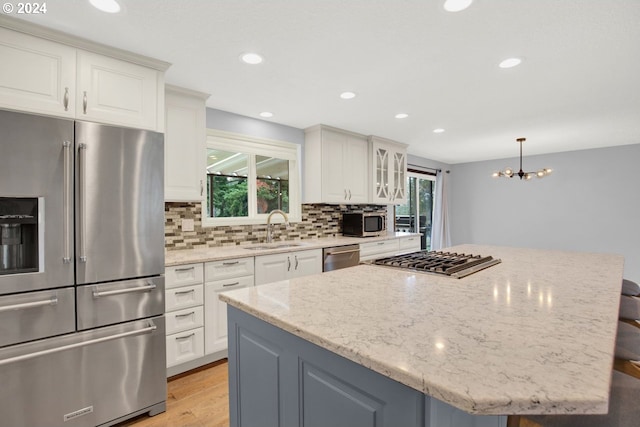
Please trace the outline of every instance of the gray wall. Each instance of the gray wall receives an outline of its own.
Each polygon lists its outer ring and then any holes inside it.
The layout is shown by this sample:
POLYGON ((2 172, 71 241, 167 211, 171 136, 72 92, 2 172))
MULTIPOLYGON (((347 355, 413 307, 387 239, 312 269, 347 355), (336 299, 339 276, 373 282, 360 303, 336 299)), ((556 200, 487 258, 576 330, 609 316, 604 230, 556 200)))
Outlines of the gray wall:
POLYGON ((551 176, 526 182, 516 179, 492 178, 491 173, 509 166, 518 169, 518 158, 452 165, 450 203, 451 233, 453 244, 470 243, 585 251, 618 253, 625 256, 625 277, 640 282, 640 195, 638 170, 640 159, 640 144, 534 156, 524 156, 524 170, 535 170, 546 166, 555 169, 551 176))

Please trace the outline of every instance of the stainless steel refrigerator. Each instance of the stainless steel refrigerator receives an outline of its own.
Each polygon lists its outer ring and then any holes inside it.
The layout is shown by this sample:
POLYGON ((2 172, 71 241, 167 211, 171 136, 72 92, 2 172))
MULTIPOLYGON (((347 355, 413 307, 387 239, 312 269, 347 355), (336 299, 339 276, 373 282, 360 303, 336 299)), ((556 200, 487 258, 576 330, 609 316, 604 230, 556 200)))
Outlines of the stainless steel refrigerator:
POLYGON ((87 426, 110 425, 134 415, 148 412, 152 415, 164 411, 166 395, 166 370, 164 308, 164 263, 163 134, 153 132, 0 110, 0 426, 87 426))

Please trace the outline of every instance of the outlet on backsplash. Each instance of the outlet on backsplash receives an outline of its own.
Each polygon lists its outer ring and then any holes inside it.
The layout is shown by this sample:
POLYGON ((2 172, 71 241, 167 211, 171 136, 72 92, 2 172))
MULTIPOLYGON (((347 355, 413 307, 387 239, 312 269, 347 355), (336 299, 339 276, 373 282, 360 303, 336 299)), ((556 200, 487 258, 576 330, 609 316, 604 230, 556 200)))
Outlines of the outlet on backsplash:
MULTIPOLYGON (((202 212, 200 203, 190 203, 168 202, 165 205, 165 249, 172 250, 237 245, 241 244, 266 242, 266 224, 210 227, 202 227, 202 212)), ((274 235, 276 239, 289 240, 302 240, 326 237, 334 237, 341 234, 341 223, 342 213, 356 211, 386 212, 386 205, 339 205, 317 204, 302 204, 302 220, 287 227, 281 224, 276 226, 274 235)))
POLYGON ((181 227, 182 231, 194 231, 194 220, 192 219, 183 218, 181 227))

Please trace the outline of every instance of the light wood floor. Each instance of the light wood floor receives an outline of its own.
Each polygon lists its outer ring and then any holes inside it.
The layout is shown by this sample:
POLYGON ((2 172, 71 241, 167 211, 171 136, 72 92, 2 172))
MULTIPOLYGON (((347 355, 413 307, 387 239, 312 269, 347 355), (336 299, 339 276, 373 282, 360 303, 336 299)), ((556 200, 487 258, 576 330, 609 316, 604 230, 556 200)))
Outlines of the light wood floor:
POLYGON ((149 418, 146 414, 120 424, 116 427, 229 427, 228 400, 228 366, 226 359, 169 379, 168 384, 167 408, 166 412, 149 418))

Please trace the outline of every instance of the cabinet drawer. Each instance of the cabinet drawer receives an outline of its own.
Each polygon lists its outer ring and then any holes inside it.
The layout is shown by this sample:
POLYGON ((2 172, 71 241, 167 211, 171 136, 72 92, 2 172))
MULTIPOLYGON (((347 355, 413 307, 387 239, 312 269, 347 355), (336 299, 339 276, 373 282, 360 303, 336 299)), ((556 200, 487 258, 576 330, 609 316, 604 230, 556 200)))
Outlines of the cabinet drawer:
POLYGON ((198 328, 189 331, 168 335, 166 339, 167 367, 175 366, 188 361, 200 358, 204 356, 204 328, 198 328))
POLYGON ((204 326, 204 316, 203 305, 200 306, 192 307, 176 311, 165 313, 166 320, 166 326, 167 334, 171 334, 204 326))
POLYGON ((399 246, 398 239, 391 239, 389 240, 379 241, 368 243, 364 243, 360 244, 360 259, 363 260, 370 259, 389 254, 393 255, 398 252, 399 246))
POLYGON ((204 300, 203 293, 203 288, 201 284, 196 285, 170 289, 165 291, 165 311, 168 312, 199 305, 202 305, 204 300))
POLYGON ((213 289, 221 291, 237 289, 243 287, 254 286, 254 276, 252 275, 250 276, 246 276, 214 281, 208 282, 207 281, 206 285, 212 285, 213 289))
POLYGON ((211 262, 205 263, 205 278, 206 282, 236 277, 249 276, 254 274, 254 257, 249 257, 247 258, 242 258, 211 262))
POLYGON ((411 236, 413 237, 399 238, 399 250, 402 252, 410 252, 419 251, 421 248, 421 241, 420 236, 411 236))
POLYGON ((203 283, 203 263, 198 263, 196 264, 192 264, 168 267, 165 269, 166 289, 174 288, 184 286, 186 285, 199 284, 203 283))

